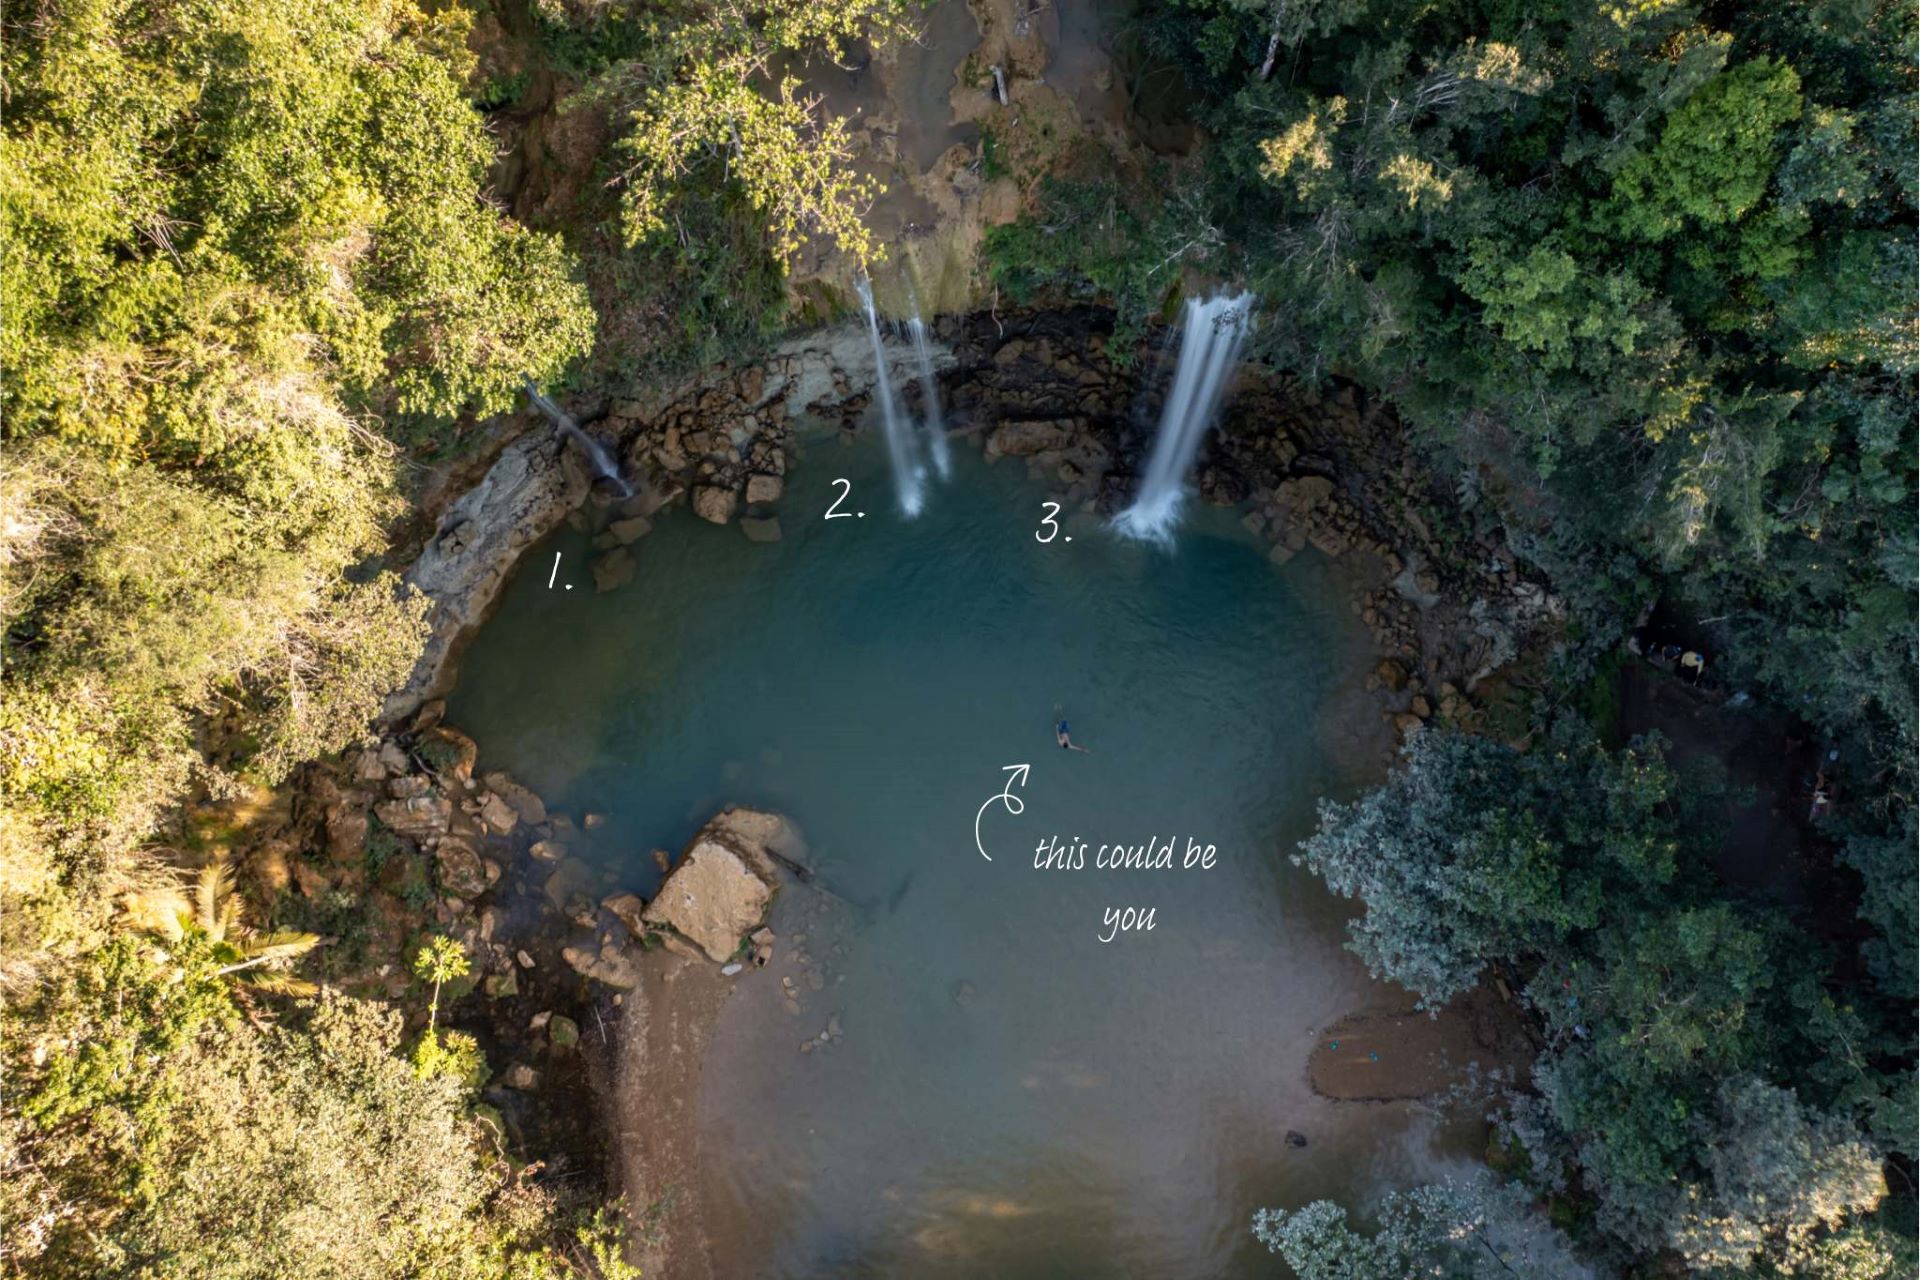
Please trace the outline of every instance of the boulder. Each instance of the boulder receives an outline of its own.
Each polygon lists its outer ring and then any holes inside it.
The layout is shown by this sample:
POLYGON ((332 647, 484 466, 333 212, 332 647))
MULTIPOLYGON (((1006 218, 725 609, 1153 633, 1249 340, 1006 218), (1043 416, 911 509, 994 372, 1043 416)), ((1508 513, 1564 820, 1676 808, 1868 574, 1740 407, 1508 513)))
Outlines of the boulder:
POLYGON ((636 574, 637 564, 631 552, 623 547, 611 550, 593 560, 591 568, 597 592, 603 593, 611 591, 631 581, 636 574))
POLYGON ((483 781, 488 789, 507 803, 512 808, 522 821, 531 825, 537 825, 546 821, 548 816, 545 805, 537 795, 530 790, 514 782, 503 772, 495 771, 485 775, 483 781))
MULTIPOLYGON (((613 521, 602 534, 601 538, 608 540, 606 545, 611 547, 626 546, 636 542, 652 530, 652 521, 644 516, 631 516, 613 521)), ((600 544, 597 538, 596 545, 600 544)))
POLYGON ((397 799, 375 805, 375 814, 385 825, 397 834, 417 839, 447 831, 452 811, 451 801, 439 794, 428 794, 405 799, 397 799))
POLYGON ((783 478, 775 475, 755 474, 750 476, 747 481, 745 499, 748 504, 766 504, 776 502, 782 497, 784 490, 783 478))
POLYGON ((777 878, 767 848, 782 839, 791 828, 779 815, 733 808, 715 817, 691 840, 642 916, 644 922, 669 928, 695 943, 712 960, 724 963, 733 957, 743 938, 761 924, 777 878))
POLYGON ((645 931, 645 923, 643 917, 645 901, 637 895, 627 891, 604 898, 601 905, 637 937, 645 931))
POLYGON ((490 831, 502 835, 510 833, 517 824, 520 815, 498 794, 488 792, 480 802, 479 817, 490 831))
POLYGON ((985 459, 990 462, 1002 456, 1030 457, 1041 453, 1066 449, 1075 441, 1078 425, 1073 419, 1005 422, 994 428, 987 436, 984 447, 985 459))
POLYGON ((339 862, 358 861, 364 853, 369 826, 368 814, 362 807, 341 801, 328 807, 325 814, 327 853, 330 858, 339 862))
POLYGON ((716 524, 727 524, 734 516, 738 497, 732 489, 714 485, 699 485, 693 491, 691 502, 694 513, 701 518, 716 524))
POLYGON ((572 910, 570 905, 576 899, 587 897, 594 882, 593 872, 582 862, 576 859, 568 858, 560 862, 544 882, 544 891, 549 900, 557 907, 563 910, 572 910))
POLYGON ((538 840, 529 847, 529 855, 537 861, 558 863, 567 857, 567 851, 564 845, 552 840, 538 840))
POLYGON ((445 725, 438 725, 421 737, 420 752, 437 774, 464 782, 470 778, 478 755, 478 747, 471 738, 445 725))
POLYGON ((490 885, 485 866, 477 851, 466 841, 456 837, 449 836, 441 838, 434 850, 440 885, 459 898, 473 898, 486 890, 490 885))
POLYGON ((601 946, 597 951, 584 947, 568 946, 561 949, 562 960, 577 972, 588 978, 619 989, 631 989, 640 983, 639 950, 608 943, 601 946))
POLYGON ((1298 516, 1314 511, 1330 497, 1334 488, 1333 482, 1325 476, 1309 475, 1284 481, 1276 488, 1275 503, 1298 516))
POLYGON ((579 1030, 577 1024, 570 1018, 560 1015, 555 1015, 549 1019, 547 1027, 549 1045, 556 1050, 568 1050, 577 1046, 579 1039, 579 1030))
POLYGON ((392 779, 388 786, 389 795, 395 799, 408 799, 425 795, 432 789, 432 781, 424 775, 407 775, 392 779))

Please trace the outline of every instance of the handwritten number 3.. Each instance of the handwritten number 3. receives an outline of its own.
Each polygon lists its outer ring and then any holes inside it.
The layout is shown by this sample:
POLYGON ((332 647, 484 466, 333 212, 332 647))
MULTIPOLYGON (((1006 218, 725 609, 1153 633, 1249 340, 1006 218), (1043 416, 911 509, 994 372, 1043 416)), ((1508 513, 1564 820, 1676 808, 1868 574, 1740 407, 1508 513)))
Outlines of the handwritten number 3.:
POLYGON ((836 478, 833 483, 843 487, 839 496, 829 508, 824 518, 829 520, 835 518, 852 518, 852 514, 836 510, 839 506, 851 492, 851 485, 849 481, 843 478, 836 478))
POLYGON ((1061 512, 1060 504, 1049 501, 1042 504, 1046 509, 1046 513, 1041 523, 1041 528, 1048 531, 1044 537, 1037 529, 1034 535, 1035 540, 1043 544, 1050 543, 1059 532, 1059 527, 1053 518, 1061 512))

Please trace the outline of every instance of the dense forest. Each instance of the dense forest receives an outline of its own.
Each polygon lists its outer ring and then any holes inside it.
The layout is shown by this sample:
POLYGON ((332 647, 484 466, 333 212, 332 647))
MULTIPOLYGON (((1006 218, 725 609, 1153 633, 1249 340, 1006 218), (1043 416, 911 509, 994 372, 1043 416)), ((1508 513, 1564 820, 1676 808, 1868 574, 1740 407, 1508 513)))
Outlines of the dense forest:
MULTIPOLYGON (((1352 376, 1390 397, 1469 507, 1482 503, 1569 601, 1573 616, 1525 750, 1462 734, 1423 735, 1388 784, 1352 806, 1329 806, 1303 858, 1337 890, 1367 903, 1353 945, 1374 969, 1439 1004, 1499 966, 1522 982, 1549 1039, 1531 1090, 1496 1109, 1509 1166, 1584 1247, 1623 1266, 1661 1257, 1709 1274, 1868 1276, 1912 1271, 1915 1137, 1915 244, 1914 12, 1891 4, 1552 6, 1237 3, 1147 6, 1138 38, 1179 70, 1211 139, 1193 163, 1150 185, 1070 172, 991 246, 995 275, 1014 295, 1090 283, 1144 314, 1161 303, 1169 261, 1250 282, 1266 304, 1259 355, 1283 370, 1352 376), (1693 785, 1664 764, 1658 740, 1608 744, 1573 714, 1611 654, 1653 600, 1703 626, 1728 677, 1813 721, 1853 759, 1858 793, 1828 834, 1853 877, 1861 930, 1838 935, 1723 887, 1707 868, 1719 836, 1693 785)), ((1407 1206, 1371 1241, 1329 1207, 1264 1218, 1261 1235, 1304 1276, 1501 1273, 1459 1224, 1498 1215, 1498 1205, 1407 1206)))
MULTIPOLYGON (((1915 12, 1893 3, 1410 4, 1395 0, 1141 0, 1127 20, 1139 72, 1170 80, 1205 138, 1191 155, 1150 160, 1077 150, 988 238, 982 285, 1015 302, 1098 298, 1134 333, 1161 320, 1187 279, 1235 279, 1262 299, 1251 357, 1308 382, 1345 377, 1391 403, 1470 518, 1501 525, 1571 610, 1522 725, 1506 738, 1425 732, 1380 789, 1325 811, 1300 859, 1366 908, 1352 944, 1371 967, 1436 1005, 1496 973, 1519 989, 1547 1041, 1529 1088, 1485 1098, 1498 1132, 1487 1186, 1414 1191, 1362 1225, 1328 1203, 1262 1214, 1255 1230, 1302 1277, 1507 1274, 1482 1226, 1544 1210, 1584 1257, 1627 1273, 1871 1278, 1916 1266, 1916 649, 1915 12), (1655 603, 1711 640, 1718 676, 1804 719, 1848 761, 1849 794, 1822 826, 1843 923, 1731 891, 1712 874, 1712 785, 1668 764, 1658 739, 1618 740, 1605 721, 1607 676, 1643 609, 1655 603)), ((521 378, 589 385, 682 372, 817 316, 788 302, 782 268, 801 244, 824 239, 859 264, 876 257, 845 130, 766 74, 778 54, 901 38, 916 11, 888 0, 531 6, 538 56, 616 123, 576 203, 527 226, 489 199, 490 119, 513 95, 476 66, 466 9, 377 0, 257 6, 237 0, 30 0, 6 12, 0 216, 0 608, 0 1054, 0 1263, 23 1276, 621 1276, 618 1209, 548 1184, 486 1137, 477 1046, 433 1025, 440 985, 465 975, 459 948, 424 938, 400 1008, 315 990, 301 969, 316 940, 241 899, 223 861, 235 811, 267 804, 295 766, 356 742, 419 648, 423 612, 387 563, 423 466, 467 449, 475 421, 510 407, 521 378)))

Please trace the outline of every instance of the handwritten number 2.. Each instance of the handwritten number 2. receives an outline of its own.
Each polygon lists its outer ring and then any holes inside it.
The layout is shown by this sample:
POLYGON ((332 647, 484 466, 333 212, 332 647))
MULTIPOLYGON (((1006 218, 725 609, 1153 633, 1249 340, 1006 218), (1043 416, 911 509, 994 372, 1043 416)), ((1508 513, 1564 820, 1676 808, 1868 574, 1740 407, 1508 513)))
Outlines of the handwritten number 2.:
POLYGON ((1034 534, 1035 540, 1043 544, 1050 543, 1059 532, 1059 527, 1053 518, 1061 512, 1060 505, 1051 501, 1043 502, 1046 512, 1041 523, 1041 528, 1048 531, 1044 537, 1038 529, 1034 534))
POLYGON ((842 491, 829 508, 824 518, 829 520, 835 518, 853 518, 853 514, 836 510, 839 506, 851 492, 851 485, 849 481, 843 478, 836 478, 833 483, 842 487, 842 491))

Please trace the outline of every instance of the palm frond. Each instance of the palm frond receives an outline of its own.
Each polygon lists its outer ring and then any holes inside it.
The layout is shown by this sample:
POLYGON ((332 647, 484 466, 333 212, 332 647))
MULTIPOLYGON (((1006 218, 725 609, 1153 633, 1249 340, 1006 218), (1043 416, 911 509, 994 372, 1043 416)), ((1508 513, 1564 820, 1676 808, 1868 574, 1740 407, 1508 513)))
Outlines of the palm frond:
POLYGON ((229 927, 233 922, 235 909, 234 888, 229 862, 223 857, 210 862, 200 870, 197 879, 197 916, 199 925, 215 942, 223 940, 229 927))
POLYGON ((294 931, 276 931, 264 934, 248 934, 239 941, 240 950, 249 961, 272 962, 299 957, 314 949, 322 941, 318 935, 294 931))
POLYGON ((269 994, 300 997, 318 994, 317 984, 284 973, 263 969, 236 975, 235 981, 253 990, 269 994))

